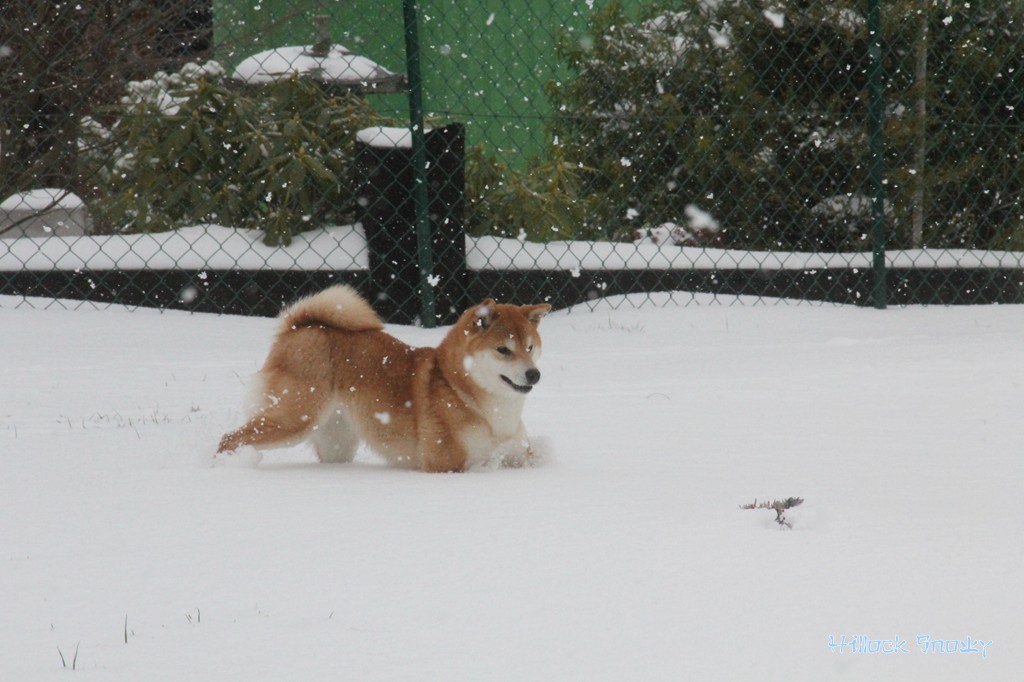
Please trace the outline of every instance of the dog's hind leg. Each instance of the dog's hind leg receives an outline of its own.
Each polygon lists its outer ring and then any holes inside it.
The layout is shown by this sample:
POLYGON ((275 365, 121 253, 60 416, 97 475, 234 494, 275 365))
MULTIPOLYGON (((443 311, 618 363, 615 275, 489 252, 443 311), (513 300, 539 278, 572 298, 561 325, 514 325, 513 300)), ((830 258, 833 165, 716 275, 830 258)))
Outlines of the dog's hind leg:
POLYGON ((266 377, 260 377, 257 386, 263 404, 243 426, 223 436, 218 447, 218 453, 234 450, 242 446, 250 445, 258 449, 285 447, 297 444, 309 436, 327 401, 322 391, 284 388, 266 377))
POLYGON ((351 420, 347 414, 344 407, 337 403, 329 403, 314 427, 310 437, 311 442, 321 462, 328 463, 347 463, 353 460, 360 439, 354 428, 351 420))
POLYGON ((304 440, 313 424, 312 419, 296 419, 290 416, 276 415, 271 412, 265 412, 256 415, 241 427, 223 436, 218 447, 218 453, 234 450, 242 446, 250 445, 258 449, 265 449, 292 446, 304 440))

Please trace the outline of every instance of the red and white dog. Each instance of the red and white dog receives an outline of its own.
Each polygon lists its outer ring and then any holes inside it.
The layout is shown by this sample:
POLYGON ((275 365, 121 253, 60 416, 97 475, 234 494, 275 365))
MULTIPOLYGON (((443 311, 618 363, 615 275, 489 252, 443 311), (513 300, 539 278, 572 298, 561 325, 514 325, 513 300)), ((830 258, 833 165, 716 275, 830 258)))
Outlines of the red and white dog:
POLYGON ((350 462, 361 440, 395 464, 435 472, 451 472, 496 459, 508 465, 523 465, 533 456, 521 417, 525 398, 541 378, 536 364, 542 349, 537 323, 552 308, 547 304, 520 306, 498 304, 490 299, 465 311, 437 348, 412 348, 383 331, 383 324, 370 305, 351 288, 340 284, 296 303, 282 312, 278 335, 256 380, 255 412, 244 425, 221 438, 218 453, 249 445, 259 449, 287 446, 309 439, 322 462, 350 462))

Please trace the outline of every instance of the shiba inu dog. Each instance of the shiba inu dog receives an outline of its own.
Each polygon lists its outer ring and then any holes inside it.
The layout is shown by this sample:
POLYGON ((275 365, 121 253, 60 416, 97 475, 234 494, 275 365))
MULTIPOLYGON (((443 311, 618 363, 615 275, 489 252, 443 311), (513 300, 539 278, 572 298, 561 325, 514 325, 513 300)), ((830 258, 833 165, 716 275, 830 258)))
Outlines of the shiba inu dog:
POLYGON ((548 304, 521 306, 498 304, 491 298, 465 311, 436 348, 412 348, 383 331, 383 324, 370 305, 351 288, 340 284, 294 304, 281 313, 279 331, 256 381, 252 416, 244 425, 221 438, 218 454, 248 445, 259 449, 290 446, 309 439, 322 462, 351 462, 361 440, 394 464, 435 472, 455 472, 496 459, 509 466, 528 463, 533 455, 521 417, 525 398, 542 377, 536 363, 541 354, 540 319, 552 309, 548 304))

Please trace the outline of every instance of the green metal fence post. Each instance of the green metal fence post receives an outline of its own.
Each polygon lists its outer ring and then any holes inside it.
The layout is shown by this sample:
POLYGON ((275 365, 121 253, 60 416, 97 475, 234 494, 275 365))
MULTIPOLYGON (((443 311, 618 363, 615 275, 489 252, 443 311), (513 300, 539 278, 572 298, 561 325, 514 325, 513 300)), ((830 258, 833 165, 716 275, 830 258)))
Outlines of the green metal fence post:
POLYGON ((869 36, 869 92, 868 115, 870 162, 869 174, 872 191, 872 237, 873 253, 872 262, 873 276, 872 299, 875 309, 885 309, 887 304, 887 290, 885 252, 886 246, 884 156, 883 128, 884 124, 884 105, 883 96, 880 0, 869 0, 868 24, 869 36))
POLYGON ((424 326, 430 328, 436 325, 433 289, 430 279, 433 269, 431 246, 431 229, 428 211, 428 195, 422 85, 418 31, 417 0, 403 0, 409 109, 414 178, 413 199, 416 219, 417 253, 420 277, 421 321, 424 326))

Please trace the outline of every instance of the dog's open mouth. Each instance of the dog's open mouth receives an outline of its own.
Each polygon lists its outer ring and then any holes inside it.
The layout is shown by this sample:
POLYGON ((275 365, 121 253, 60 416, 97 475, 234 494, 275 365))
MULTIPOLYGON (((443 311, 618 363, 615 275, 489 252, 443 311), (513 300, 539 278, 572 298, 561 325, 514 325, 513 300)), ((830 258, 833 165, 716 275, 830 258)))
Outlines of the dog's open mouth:
POLYGON ((530 392, 534 386, 528 385, 521 385, 517 384, 510 379, 504 375, 500 375, 500 378, 517 392, 525 394, 530 392))

